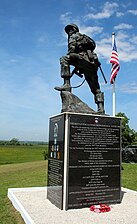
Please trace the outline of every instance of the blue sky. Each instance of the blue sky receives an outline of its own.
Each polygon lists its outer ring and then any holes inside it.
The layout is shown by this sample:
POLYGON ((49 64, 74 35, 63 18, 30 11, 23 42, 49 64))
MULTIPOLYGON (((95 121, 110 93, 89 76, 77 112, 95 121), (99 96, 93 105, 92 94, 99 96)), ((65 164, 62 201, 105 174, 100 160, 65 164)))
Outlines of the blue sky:
MULTIPOLYGON (((109 63, 112 47, 111 36, 112 32, 115 32, 117 46, 120 64, 121 67, 116 80, 116 113, 123 112, 130 118, 130 127, 137 131, 137 31, 137 2, 134 0, 129 1, 125 0, 104 1, 80 0, 34 0, 0 0, 0 139, 8 139, 17 138, 20 140, 36 140, 48 141, 49 117, 59 114, 61 109, 61 101, 59 93, 53 89, 57 85, 62 85, 63 81, 60 77, 60 71, 59 58, 67 53, 67 37, 64 31, 64 27, 70 23, 75 23, 80 27, 80 32, 88 35, 94 39, 97 45, 96 52, 101 62, 103 71, 109 83, 105 85, 103 79, 99 71, 99 81, 101 85, 101 89, 105 94, 105 109, 107 114, 112 115, 112 87, 109 82, 110 78, 111 64, 109 63)), ((86 82, 82 87, 73 90, 73 93, 80 98, 92 108, 96 110, 96 106, 92 95, 86 82)), ((80 84, 82 80, 78 77, 74 76, 71 81, 73 86, 80 84)))

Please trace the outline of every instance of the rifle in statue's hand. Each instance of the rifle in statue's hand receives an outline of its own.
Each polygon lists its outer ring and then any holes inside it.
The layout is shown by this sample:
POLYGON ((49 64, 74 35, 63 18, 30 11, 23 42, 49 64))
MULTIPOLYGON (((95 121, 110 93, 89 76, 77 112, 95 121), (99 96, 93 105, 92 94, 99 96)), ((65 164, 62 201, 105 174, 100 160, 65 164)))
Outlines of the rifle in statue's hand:
POLYGON ((106 85, 107 83, 107 81, 103 71, 101 67, 101 65, 100 63, 98 67, 100 68, 100 70, 102 75, 105 82, 106 85))
POLYGON ((71 77, 75 74, 81 78, 83 78, 83 76, 80 72, 80 71, 76 69, 76 66, 71 73, 71 77))
MULTIPOLYGON (((71 73, 71 77, 75 74, 79 76, 81 78, 83 78, 83 76, 76 68, 76 66, 71 73)), ((101 66, 101 64, 99 61, 98 66, 99 67, 104 80, 107 85, 107 81, 101 66)))

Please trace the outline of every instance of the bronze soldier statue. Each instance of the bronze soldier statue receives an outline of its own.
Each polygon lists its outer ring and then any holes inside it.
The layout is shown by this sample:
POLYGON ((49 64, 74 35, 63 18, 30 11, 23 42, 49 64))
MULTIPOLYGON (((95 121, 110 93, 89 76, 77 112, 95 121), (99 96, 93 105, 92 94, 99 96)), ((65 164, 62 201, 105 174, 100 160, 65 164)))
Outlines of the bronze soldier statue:
POLYGON ((60 58, 61 70, 61 76, 64 80, 64 84, 60 87, 55 87, 56 90, 61 91, 71 91, 70 78, 72 77, 72 73, 70 71, 70 65, 74 66, 75 67, 74 72, 78 74, 84 74, 86 80, 90 88, 90 89, 94 96, 95 102, 97 104, 99 113, 104 113, 104 94, 101 92, 100 87, 98 80, 98 76, 97 74, 98 68, 100 65, 100 63, 96 54, 94 50, 96 46, 95 41, 88 36, 84 34, 79 33, 79 29, 77 25, 75 24, 70 24, 65 27, 65 31, 68 35, 68 51, 67 55, 60 58))

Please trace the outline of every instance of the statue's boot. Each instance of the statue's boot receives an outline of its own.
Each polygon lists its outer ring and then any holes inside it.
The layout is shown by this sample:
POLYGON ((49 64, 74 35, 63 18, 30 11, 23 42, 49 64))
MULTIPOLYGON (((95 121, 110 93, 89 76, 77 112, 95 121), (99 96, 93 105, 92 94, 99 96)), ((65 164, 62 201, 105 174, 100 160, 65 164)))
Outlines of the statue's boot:
POLYGON ((61 62, 61 77, 64 78, 64 84, 62 86, 58 87, 57 86, 53 89, 60 91, 67 91, 71 92, 70 77, 71 79, 70 68, 69 64, 65 61, 66 62, 62 61, 64 62, 61 62))
POLYGON ((96 94, 95 97, 95 103, 96 103, 98 108, 97 112, 100 114, 105 114, 104 105, 104 93, 102 92, 100 92, 96 94))
POLYGON ((67 91, 71 92, 70 78, 67 77, 67 79, 65 76, 64 80, 64 84, 62 86, 58 87, 57 86, 53 89, 60 91, 67 91))
POLYGON ((54 87, 55 90, 62 91, 67 91, 71 92, 71 86, 66 84, 63 85, 59 87, 57 86, 54 87))

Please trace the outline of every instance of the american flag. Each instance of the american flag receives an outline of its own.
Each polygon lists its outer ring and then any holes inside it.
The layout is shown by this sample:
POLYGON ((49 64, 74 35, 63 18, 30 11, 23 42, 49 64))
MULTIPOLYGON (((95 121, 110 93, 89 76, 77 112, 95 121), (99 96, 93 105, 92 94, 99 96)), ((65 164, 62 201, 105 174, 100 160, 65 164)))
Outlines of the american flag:
POLYGON ((115 80, 117 74, 120 68, 120 66, 119 62, 117 49, 116 45, 115 36, 114 37, 114 42, 111 56, 110 63, 112 64, 111 75, 110 82, 112 85, 115 80))

